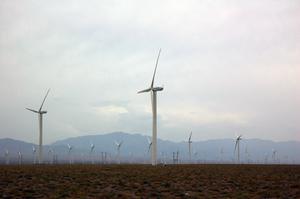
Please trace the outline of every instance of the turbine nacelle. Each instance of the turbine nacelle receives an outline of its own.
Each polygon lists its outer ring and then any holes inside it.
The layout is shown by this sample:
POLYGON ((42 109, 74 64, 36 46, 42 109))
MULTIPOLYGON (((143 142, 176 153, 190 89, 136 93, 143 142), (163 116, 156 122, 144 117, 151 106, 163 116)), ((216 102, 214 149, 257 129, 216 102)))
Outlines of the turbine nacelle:
POLYGON ((143 90, 139 91, 138 94, 152 91, 154 92, 161 91, 165 88, 162 87, 153 87, 155 88, 150 88, 143 90))

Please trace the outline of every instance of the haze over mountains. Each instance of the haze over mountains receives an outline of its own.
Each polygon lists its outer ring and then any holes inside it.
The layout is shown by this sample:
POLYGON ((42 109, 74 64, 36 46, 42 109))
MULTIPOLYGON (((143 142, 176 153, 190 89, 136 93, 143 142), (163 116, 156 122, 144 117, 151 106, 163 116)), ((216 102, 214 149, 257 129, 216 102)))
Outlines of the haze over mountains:
MULTIPOLYGON (((121 150, 121 156, 122 162, 132 162, 149 163, 150 157, 148 153, 148 145, 147 136, 139 134, 132 134, 120 132, 115 132, 102 135, 92 135, 76 137, 66 139, 57 141, 50 145, 44 145, 44 158, 45 162, 49 162, 53 155, 49 151, 50 147, 58 157, 58 162, 66 162, 68 159, 68 149, 67 144, 73 145, 72 156, 75 162, 84 161, 88 161, 90 150, 90 146, 93 142, 95 146, 93 157, 96 161, 101 162, 101 152, 107 152, 110 161, 114 162, 116 157, 116 150, 115 141, 124 141, 121 150)), ((241 142, 241 158, 242 162, 257 163, 286 163, 291 164, 300 163, 300 159, 299 155, 300 149, 300 142, 295 141, 275 142, 267 140, 253 139, 243 139, 241 142), (272 149, 277 151, 274 158, 272 154, 272 149)), ((192 163, 215 162, 223 162, 230 163, 235 160, 234 153, 234 148, 235 140, 231 139, 216 139, 218 140, 197 141, 193 141, 192 146, 192 163)), ((33 159, 32 145, 34 144, 7 138, 5 139, 0 139, 0 148, 1 154, 0 159, 0 163, 4 164, 4 153, 7 148, 9 152, 11 161, 16 163, 18 150, 22 152, 24 162, 31 163, 33 159)), ((176 142, 158 139, 158 159, 164 158, 168 164, 172 162, 173 152, 179 152, 179 158, 181 162, 188 162, 188 141, 176 142)))

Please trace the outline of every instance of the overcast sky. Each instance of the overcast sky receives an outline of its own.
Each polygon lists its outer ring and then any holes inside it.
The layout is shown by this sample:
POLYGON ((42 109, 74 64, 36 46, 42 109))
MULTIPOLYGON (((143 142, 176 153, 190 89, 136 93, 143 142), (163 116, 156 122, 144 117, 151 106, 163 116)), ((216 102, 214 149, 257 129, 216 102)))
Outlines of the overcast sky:
POLYGON ((104 0, 86 1, 65 0, 49 1, 30 1, 0 0, 0 138, 8 137, 38 143, 38 119, 36 114, 25 110, 25 107, 38 109, 48 88, 52 88, 43 108, 48 111, 44 118, 44 139, 45 143, 69 137, 92 134, 101 134, 116 131, 151 135, 152 122, 150 93, 136 94, 138 90, 149 88, 159 47, 162 49, 155 85, 164 87, 163 91, 158 93, 158 137, 175 141, 187 140, 190 131, 193 131, 193 140, 232 138, 237 134, 242 134, 246 138, 258 138, 278 141, 293 140, 300 140, 300 2, 296 0, 219 1, 215 0, 176 1, 143 1, 139 0, 123 1, 104 0))

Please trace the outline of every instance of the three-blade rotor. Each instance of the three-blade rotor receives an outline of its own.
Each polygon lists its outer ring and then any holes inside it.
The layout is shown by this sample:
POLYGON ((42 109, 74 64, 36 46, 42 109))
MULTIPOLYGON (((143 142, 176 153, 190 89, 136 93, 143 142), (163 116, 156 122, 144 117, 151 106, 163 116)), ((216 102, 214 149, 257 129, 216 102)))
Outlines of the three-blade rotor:
POLYGON ((242 135, 239 135, 236 140, 235 145, 235 153, 236 151, 237 146, 242 138, 241 139, 242 135))
POLYGON ((40 110, 29 109, 31 108, 25 108, 28 110, 32 112, 37 113, 44 114, 48 112, 46 111, 42 111, 42 108, 47 97, 49 93, 50 89, 48 89, 46 94, 39 109, 40 110))
POLYGON ((163 89, 164 88, 154 88, 154 82, 157 68, 160 55, 161 51, 161 49, 159 49, 159 51, 155 66, 155 68, 152 79, 151 83, 150 88, 145 89, 138 92, 138 93, 142 93, 149 92, 153 90, 157 90, 159 91, 163 89))

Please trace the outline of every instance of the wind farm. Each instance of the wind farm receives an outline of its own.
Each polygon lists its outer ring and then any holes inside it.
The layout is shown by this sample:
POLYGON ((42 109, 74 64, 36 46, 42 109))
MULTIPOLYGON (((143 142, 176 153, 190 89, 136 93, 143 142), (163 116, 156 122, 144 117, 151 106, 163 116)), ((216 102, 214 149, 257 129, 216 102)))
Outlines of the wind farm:
POLYGON ((232 1, 228 3, 220 1, 147 1, 143 0, 121 1, 62 1, 46 2, 9 0, 1 2, 0 17, 0 198, 300 198, 300 94, 299 89, 300 59, 299 36, 300 2, 292 0, 284 1, 232 1))
MULTIPOLYGON (((285 146, 285 151, 280 144, 273 143, 273 149, 267 141, 251 140, 243 139, 241 134, 234 139, 218 140, 203 142, 192 141, 192 132, 190 132, 187 142, 174 142, 158 139, 157 134, 158 125, 157 120, 157 91, 162 91, 164 87, 155 87, 154 85, 157 68, 161 52, 161 48, 157 57, 150 87, 137 93, 144 93, 149 92, 151 97, 152 129, 152 137, 138 134, 133 135, 120 132, 112 133, 105 136, 96 135, 71 138, 55 142, 50 145, 43 145, 43 114, 48 113, 42 109, 50 89, 48 90, 38 110, 25 108, 30 111, 38 114, 39 124, 39 134, 38 157, 36 153, 36 145, 31 143, 18 143, 10 144, 10 151, 14 151, 15 146, 19 147, 15 158, 11 158, 7 148, 9 144, 4 142, 3 146, 4 156, 0 160, 0 179, 3 183, 8 180, 2 171, 8 171, 13 180, 17 180, 16 172, 25 172, 30 184, 34 184, 34 176, 38 174, 36 168, 45 178, 55 180, 55 191, 46 197, 79 197, 83 196, 96 197, 120 197, 124 198, 141 197, 212 197, 287 197, 294 197, 300 195, 300 181, 291 177, 296 173, 300 173, 298 154, 291 155, 292 147, 300 149, 300 142, 296 144, 285 146), (282 177, 274 175, 273 184, 268 187, 266 192, 265 188, 259 186, 254 190, 240 187, 249 187, 249 181, 244 181, 263 173, 273 172, 275 170, 279 173, 287 173, 282 177), (71 192, 62 188, 66 182, 58 179, 60 175, 67 175, 78 181, 101 181, 103 189, 92 188, 92 194, 77 183, 70 186, 78 192, 71 192), (272 191, 276 184, 284 182, 291 187, 288 191, 284 189, 279 189, 272 191), (214 174, 213 180, 217 185, 210 185, 205 176, 214 174), (122 183, 115 185, 113 191, 107 191, 107 187, 116 184, 116 178, 121 179, 122 183), (239 172, 246 169, 247 173, 242 174, 236 179, 232 173, 239 172), (153 176, 149 181, 141 181, 142 177, 153 176), (127 177, 134 179, 135 184, 128 184, 127 177), (275 147, 282 149, 283 154, 279 155, 275 147), (238 180, 238 184, 227 185, 233 180, 238 180), (102 179, 101 175, 107 175, 108 171, 110 178, 102 179), (86 176, 79 176, 78 173, 85 172, 86 176), (199 187, 199 177, 204 184, 199 187), (25 152, 31 147, 30 156, 25 152), (186 175, 190 176, 191 181, 186 181, 186 175), (262 151, 265 151, 265 157, 260 156, 262 151), (151 183, 155 183, 154 187, 148 188, 151 183), (265 142, 266 148, 262 145, 258 142, 265 142), (221 187, 220 191, 216 192, 216 187, 221 187), (267 158, 270 151, 271 161, 267 158), (227 180, 220 180, 220 175, 227 180), (168 173, 173 172, 172 179, 168 173), (43 155, 44 149, 49 152, 43 155), (233 155, 227 152, 233 150, 233 155), (138 176, 136 172, 143 172, 138 176), (184 187, 178 190, 177 186, 184 187), (242 140, 245 145, 240 145, 242 140), (159 184, 157 178, 161 179, 159 184), (184 179, 177 181, 173 179, 184 179), (289 161, 286 157, 291 157, 289 161), (252 155, 250 160, 250 151, 252 155), (124 140, 126 144, 123 146, 124 140)), ((37 191, 25 191, 25 187, 17 186, 20 192, 14 193, 8 192, 15 187, 6 185, 6 189, 0 189, 4 196, 29 197, 39 197, 46 194, 37 191)), ((255 182, 266 183, 266 178, 262 177, 255 182)), ((46 189, 46 182, 42 182, 46 189)))

